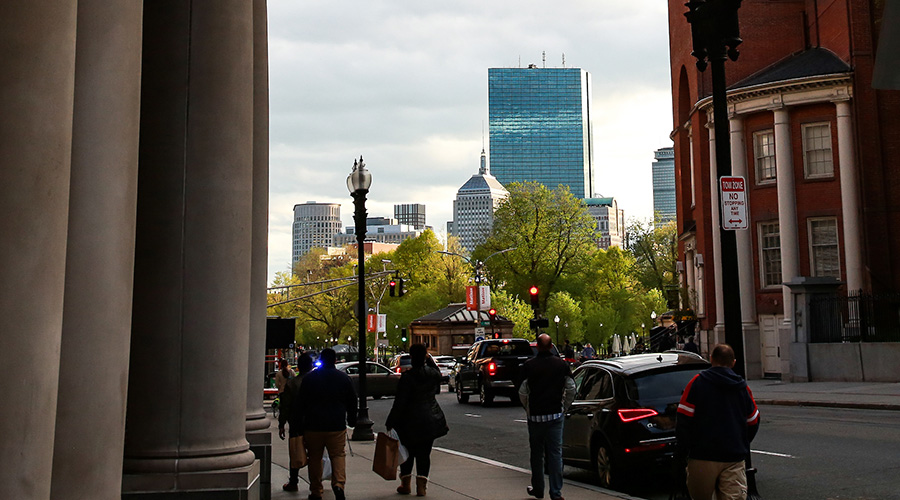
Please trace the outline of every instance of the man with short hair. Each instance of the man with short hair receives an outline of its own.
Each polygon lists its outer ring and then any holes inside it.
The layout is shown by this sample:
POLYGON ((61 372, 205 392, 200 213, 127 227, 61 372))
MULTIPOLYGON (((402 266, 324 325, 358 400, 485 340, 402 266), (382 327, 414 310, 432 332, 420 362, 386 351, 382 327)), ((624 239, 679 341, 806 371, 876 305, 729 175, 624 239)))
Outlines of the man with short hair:
POLYGON ((302 414, 301 426, 303 430, 304 442, 307 448, 309 478, 310 500, 321 500, 324 491, 322 479, 324 450, 327 449, 332 467, 331 483, 336 500, 345 500, 344 487, 346 482, 345 463, 346 426, 355 427, 358 408, 356 393, 348 376, 335 368, 336 352, 328 347, 322 351, 320 357, 321 367, 307 374, 300 386, 298 398, 302 414))
POLYGON ((536 340, 538 352, 535 357, 526 361, 522 369, 523 381, 519 390, 519 396, 527 414, 530 449, 530 458, 532 474, 531 485, 527 487, 527 493, 536 498, 544 498, 544 457, 547 457, 547 468, 549 476, 549 489, 551 500, 564 500, 561 494, 562 482, 562 445, 564 414, 575 398, 575 386, 569 366, 562 358, 553 355, 551 350, 552 344, 551 338, 545 334, 540 334, 536 340))
POLYGON ((676 432, 679 458, 687 458, 687 487, 692 498, 707 500, 715 496, 716 500, 744 500, 747 495, 747 481, 745 469, 745 459, 750 454, 750 443, 759 430, 759 412, 750 390, 743 378, 732 370, 736 362, 734 350, 727 344, 717 344, 710 357, 711 367, 695 376, 685 388, 677 410, 676 432))

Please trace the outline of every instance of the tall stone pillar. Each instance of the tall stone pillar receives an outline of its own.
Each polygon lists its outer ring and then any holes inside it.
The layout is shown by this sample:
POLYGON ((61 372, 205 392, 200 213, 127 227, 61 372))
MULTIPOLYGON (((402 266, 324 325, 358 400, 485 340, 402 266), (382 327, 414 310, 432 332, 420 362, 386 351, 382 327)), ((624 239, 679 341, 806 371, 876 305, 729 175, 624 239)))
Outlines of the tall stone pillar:
POLYGON ((865 287, 863 276, 863 263, 860 231, 861 225, 858 171, 855 159, 854 143, 852 125, 851 107, 849 101, 845 100, 835 102, 837 119, 838 155, 841 191, 841 200, 843 224, 845 265, 848 292, 857 292, 865 287))
MULTIPOLYGON (((782 282, 788 282, 798 275, 799 260, 798 225, 795 190, 794 167, 792 159, 792 147, 789 111, 785 108, 774 109, 774 129, 777 189, 782 271, 782 282)), ((790 290, 787 286, 783 286, 784 312, 784 320, 786 324, 790 324, 792 316, 791 307, 792 300, 790 290)))
POLYGON ((270 498, 271 488, 272 434, 268 431, 269 424, 263 404, 263 385, 265 369, 265 353, 267 304, 268 200, 269 179, 268 170, 269 125, 267 27, 267 0, 253 0, 253 156, 252 231, 250 297, 249 350, 247 378, 246 423, 247 439, 255 456, 260 462, 260 493, 263 500, 270 498))
MULTIPOLYGON (((713 259, 715 298, 715 324, 713 330, 716 341, 724 341, 725 336, 724 323, 724 309, 721 242, 720 225, 720 213, 719 184, 717 176, 717 169, 714 118, 711 107, 707 114, 708 120, 707 124, 709 147, 709 171, 710 205, 712 225, 711 236, 713 247, 713 259)), ((735 284, 727 284, 731 287, 735 284)))
POLYGON ((258 499, 259 467, 245 437, 249 335, 253 161, 253 4, 239 0, 221 0, 213 3, 172 0, 145 3, 140 152, 133 321, 122 495, 123 499, 258 499))
POLYGON ((70 199, 62 343, 51 498, 61 500, 114 498, 120 495, 131 323, 140 103, 142 2, 109 2, 102 0, 79 0, 78 7, 70 199))
MULTIPOLYGON (((736 239, 738 258, 738 270, 740 293, 742 325, 744 344, 744 354, 745 374, 748 379, 757 379, 763 376, 760 332, 757 319, 751 230, 736 230, 736 239)), ((732 116, 730 120, 732 174, 749 180, 747 161, 747 151, 744 139, 743 119, 738 116, 732 116)), ((750 207, 750 190, 747 190, 745 204, 750 207)), ((751 214, 748 209, 749 227, 753 223, 751 214)))
POLYGON ((0 314, 0 362, 3 372, 0 388, 0 499, 44 500, 49 499, 57 402, 66 256, 75 60, 76 3, 39 0, 24 2, 0 2, 0 215, 0 314))
MULTIPOLYGON (((794 171, 789 111, 783 107, 774 110, 774 132, 779 223, 782 281, 789 282, 798 276, 799 264, 799 242, 794 171)), ((793 304, 790 289, 787 285, 782 285, 784 319, 779 328, 780 346, 785 346, 792 334, 793 304)), ((790 369, 788 358, 782 357, 782 373, 787 373, 790 369)))

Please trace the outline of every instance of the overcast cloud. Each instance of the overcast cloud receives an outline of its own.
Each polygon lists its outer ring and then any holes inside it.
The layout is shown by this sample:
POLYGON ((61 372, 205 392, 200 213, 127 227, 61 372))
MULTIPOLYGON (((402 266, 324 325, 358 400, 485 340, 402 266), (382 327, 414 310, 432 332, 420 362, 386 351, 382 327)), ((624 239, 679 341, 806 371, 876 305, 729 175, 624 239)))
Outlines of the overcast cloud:
POLYGON ((425 203, 428 223, 443 238, 457 189, 478 170, 483 128, 487 136, 487 69, 542 64, 542 51, 546 52, 546 67, 561 67, 564 53, 566 67, 580 67, 592 74, 593 94, 596 188, 603 196, 615 196, 627 217, 649 218, 652 214, 651 165, 655 149, 672 145, 668 137, 672 127, 668 54, 667 3, 659 0, 601 1, 468 0, 440 2, 431 0, 269 0, 270 105, 271 125, 269 240, 269 279, 290 267, 293 205, 310 201, 341 203, 343 225, 351 225, 353 206, 345 182, 354 160, 362 154, 374 178, 367 205, 370 216, 392 217, 394 203, 425 203))

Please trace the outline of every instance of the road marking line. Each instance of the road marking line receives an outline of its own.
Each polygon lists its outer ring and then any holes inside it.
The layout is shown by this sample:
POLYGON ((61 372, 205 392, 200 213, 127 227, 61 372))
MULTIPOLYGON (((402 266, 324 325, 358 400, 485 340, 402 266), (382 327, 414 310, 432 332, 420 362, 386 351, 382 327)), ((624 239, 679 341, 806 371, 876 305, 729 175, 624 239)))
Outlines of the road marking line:
POLYGON ((524 419, 515 419, 514 422, 523 423, 527 423, 528 421, 524 419))
POLYGON ((766 455, 779 457, 786 458, 796 458, 798 457, 792 455, 786 454, 777 453, 758 450, 751 450, 752 453, 754 453, 766 455))
POLYGON ((476 414, 474 414, 466 413, 465 416, 475 418, 480 418, 483 416, 476 414))

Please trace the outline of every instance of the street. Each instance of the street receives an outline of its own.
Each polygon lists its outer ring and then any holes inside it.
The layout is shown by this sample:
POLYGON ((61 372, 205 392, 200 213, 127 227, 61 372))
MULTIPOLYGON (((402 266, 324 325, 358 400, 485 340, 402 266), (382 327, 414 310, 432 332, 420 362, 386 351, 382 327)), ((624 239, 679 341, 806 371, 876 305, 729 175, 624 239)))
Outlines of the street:
MULTIPOLYGON (((761 429, 752 446, 754 464, 759 470, 757 480, 762 499, 817 500, 827 499, 853 500, 900 499, 900 462, 897 457, 900 446, 900 413, 892 411, 775 406, 760 406, 762 417, 761 429)), ((454 394, 442 392, 438 397, 451 429, 450 433, 436 442, 435 446, 486 458, 525 469, 529 468, 527 433, 523 409, 504 398, 499 398, 493 407, 482 408, 477 404, 458 404, 454 394)), ((655 500, 668 498, 671 479, 666 471, 649 470, 624 491, 637 497, 655 500)), ((375 423, 376 432, 382 429, 393 399, 369 400, 370 416, 375 423)), ((566 466, 565 478, 585 483, 598 484, 592 472, 566 466)))

